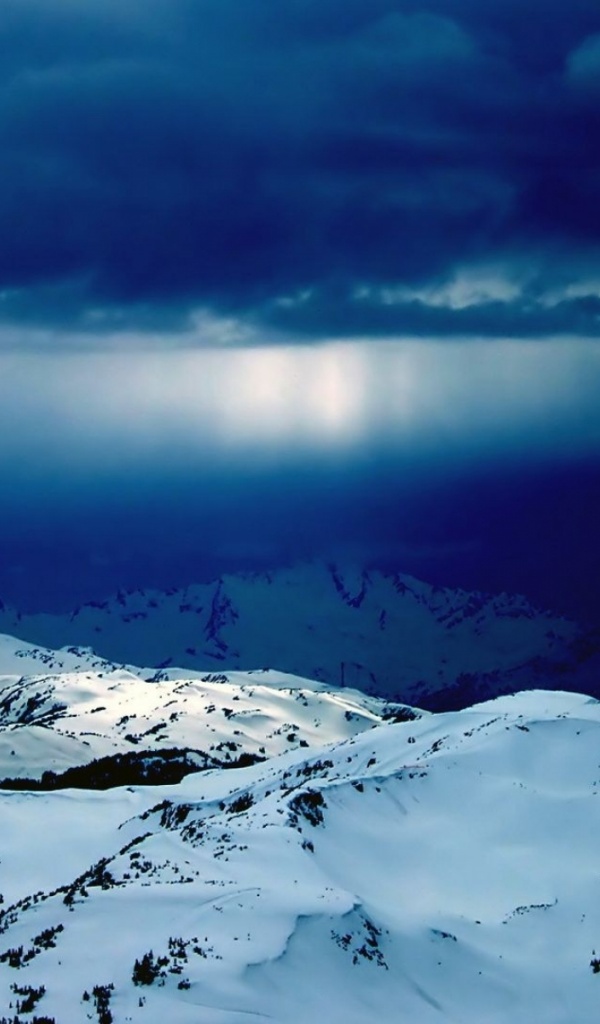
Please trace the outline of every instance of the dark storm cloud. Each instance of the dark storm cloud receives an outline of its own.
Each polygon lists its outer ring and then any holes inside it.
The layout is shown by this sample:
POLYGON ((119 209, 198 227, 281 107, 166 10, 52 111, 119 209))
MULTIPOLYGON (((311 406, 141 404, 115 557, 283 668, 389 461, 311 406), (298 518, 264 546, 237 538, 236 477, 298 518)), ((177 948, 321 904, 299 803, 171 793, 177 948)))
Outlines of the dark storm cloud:
POLYGON ((196 308, 304 334, 598 334, 600 278, 600 13, 596 0, 488 0, 482 5, 463 0, 308 0, 156 0, 118 4, 112 0, 4 0, 0 28, 0 318, 7 324, 49 324, 93 331, 121 328, 186 329, 196 308), (465 276, 487 267, 486 285, 465 290, 465 276), (402 298, 389 302, 382 292, 402 288, 402 298))

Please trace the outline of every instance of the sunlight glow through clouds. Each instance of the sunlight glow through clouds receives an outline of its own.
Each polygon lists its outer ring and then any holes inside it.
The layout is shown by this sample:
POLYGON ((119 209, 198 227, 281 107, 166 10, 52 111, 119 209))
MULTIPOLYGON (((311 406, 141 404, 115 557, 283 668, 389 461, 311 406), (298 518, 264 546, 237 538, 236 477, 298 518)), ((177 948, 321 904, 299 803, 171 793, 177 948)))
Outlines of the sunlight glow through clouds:
POLYGON ((35 457, 71 462, 84 458, 106 464, 137 457, 197 459, 294 457, 396 447, 398 451, 456 455, 518 448, 572 454, 600 448, 600 347, 593 343, 571 340, 545 343, 377 342, 334 343, 312 346, 115 352, 3 354, 0 390, 0 455, 26 449, 35 457))
POLYGON ((368 357, 362 349, 353 347, 346 351, 338 346, 327 346, 319 350, 311 348, 269 348, 236 354, 235 374, 236 386, 224 428, 236 442, 251 433, 264 444, 278 444, 284 440, 338 445, 355 442, 363 436, 367 425, 368 389, 365 385, 368 357))

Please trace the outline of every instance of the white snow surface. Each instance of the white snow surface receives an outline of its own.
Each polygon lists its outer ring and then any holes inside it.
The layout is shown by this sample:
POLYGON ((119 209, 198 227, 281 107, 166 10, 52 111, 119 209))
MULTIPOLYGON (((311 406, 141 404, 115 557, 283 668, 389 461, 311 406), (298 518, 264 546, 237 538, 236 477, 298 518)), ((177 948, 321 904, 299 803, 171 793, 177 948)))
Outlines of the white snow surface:
POLYGON ((117 667, 116 663, 108 661, 95 653, 91 648, 73 647, 57 650, 39 646, 6 634, 0 634, 0 676, 40 674, 53 671, 59 673, 67 671, 75 672, 87 669, 110 671, 117 667))
MULTIPOLYGON (((246 1024, 250 1021, 284 1024, 399 1024, 590 1024, 598 1018, 600 978, 590 966, 600 942, 600 813, 600 703, 579 694, 535 691, 483 703, 467 710, 379 724, 342 738, 334 733, 340 721, 328 703, 322 707, 321 747, 294 748, 248 768, 189 774, 178 786, 121 788, 104 792, 0 793, 3 826, 0 859, 0 1007, 12 1016, 22 998, 12 988, 44 990, 34 1011, 62 1024, 100 1020, 98 986, 107 986, 111 1021, 150 1024, 246 1024), (139 967, 145 956, 156 974, 152 984, 141 984, 139 967)), ((64 683, 81 707, 97 700, 95 675, 67 672, 64 683)), ((140 686, 180 685, 171 680, 155 683, 116 673, 114 694, 140 686)), ((304 682, 299 690, 305 700, 343 699, 304 682)), ((230 701, 233 683, 215 684, 214 697, 230 701)), ((252 684, 251 700, 272 709, 261 686, 252 684)), ((270 690, 272 701, 289 699, 280 678, 270 690)), ((303 701, 291 697, 300 724, 303 701)))

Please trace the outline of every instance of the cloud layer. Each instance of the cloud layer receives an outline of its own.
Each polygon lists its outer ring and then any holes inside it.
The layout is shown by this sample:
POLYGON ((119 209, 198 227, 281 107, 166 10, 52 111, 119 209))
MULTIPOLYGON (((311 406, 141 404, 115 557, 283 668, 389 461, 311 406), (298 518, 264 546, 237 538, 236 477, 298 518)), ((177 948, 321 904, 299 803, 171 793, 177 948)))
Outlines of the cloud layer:
POLYGON ((201 339, 206 316, 250 325, 257 333, 312 338, 353 335, 511 336, 600 333, 600 16, 596 0, 488 0, 483 4, 460 0, 342 0, 156 0, 119 4, 112 0, 4 0, 2 18, 3 61, 0 71, 0 316, 5 339, 44 324, 85 333, 187 331, 201 339))

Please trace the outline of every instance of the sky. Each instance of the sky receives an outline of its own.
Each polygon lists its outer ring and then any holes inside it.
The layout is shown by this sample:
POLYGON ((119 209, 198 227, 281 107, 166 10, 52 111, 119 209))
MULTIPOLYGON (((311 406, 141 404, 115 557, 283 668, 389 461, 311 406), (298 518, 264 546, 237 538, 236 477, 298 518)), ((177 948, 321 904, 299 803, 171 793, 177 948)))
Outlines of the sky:
POLYGON ((0 596, 26 607, 57 607, 123 586, 172 585, 231 571, 315 556, 398 567, 444 584, 524 591, 537 602, 592 620, 599 618, 600 518, 600 11, 596 0, 395 0, 100 0, 3 0, 0 29, 0 596))

